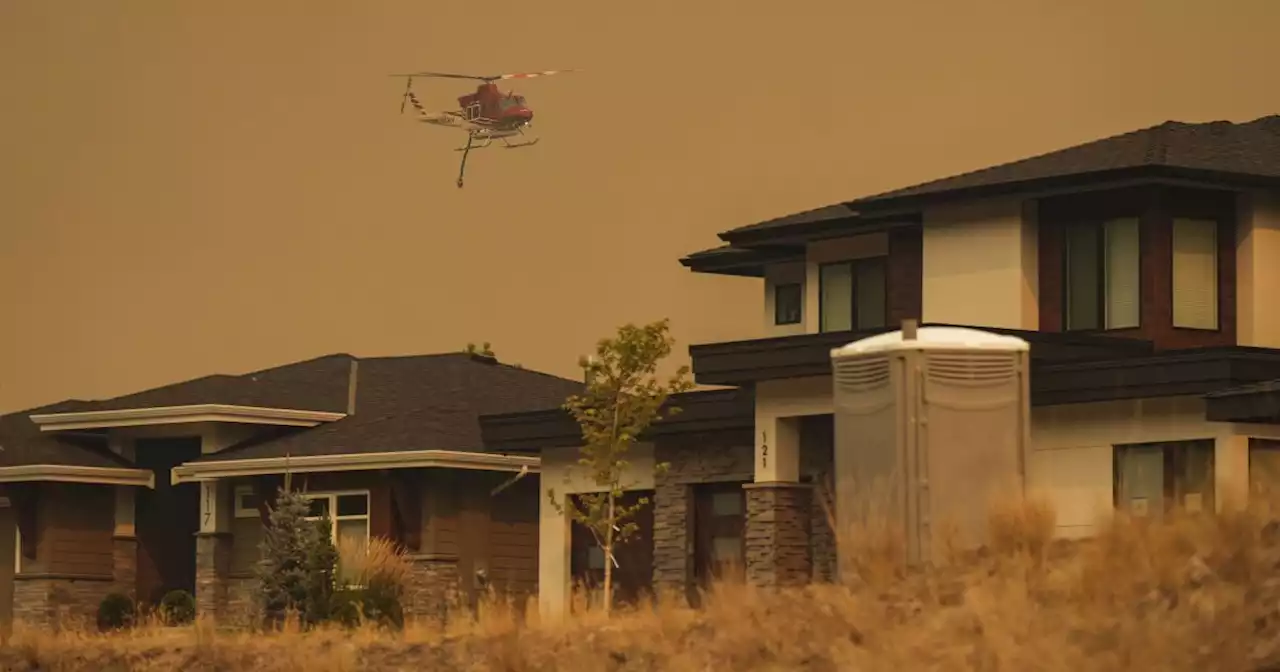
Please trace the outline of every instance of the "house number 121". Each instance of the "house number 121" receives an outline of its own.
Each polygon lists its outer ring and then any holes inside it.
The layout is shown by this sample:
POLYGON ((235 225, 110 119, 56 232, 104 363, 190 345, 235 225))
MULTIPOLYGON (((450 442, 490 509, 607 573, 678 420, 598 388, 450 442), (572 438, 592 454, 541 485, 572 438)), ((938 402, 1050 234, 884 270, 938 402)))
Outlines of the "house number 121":
POLYGON ((768 458, 767 431, 761 431, 762 438, 761 449, 761 464, 762 468, 767 468, 768 458))

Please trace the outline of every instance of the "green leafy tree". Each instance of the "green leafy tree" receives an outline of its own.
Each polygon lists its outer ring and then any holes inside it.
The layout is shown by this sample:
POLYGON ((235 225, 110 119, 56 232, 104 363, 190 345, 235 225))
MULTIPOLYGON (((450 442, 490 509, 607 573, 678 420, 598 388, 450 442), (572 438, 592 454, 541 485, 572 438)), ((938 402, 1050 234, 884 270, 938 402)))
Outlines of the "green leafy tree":
POLYGON ((310 626, 320 623, 328 617, 338 554, 331 538, 331 524, 328 519, 308 520, 309 502, 301 493, 291 490, 286 477, 286 486, 282 488, 270 513, 270 523, 260 547, 262 558, 254 569, 260 585, 259 597, 266 620, 272 624, 279 624, 291 610, 298 613, 304 624, 310 626))
MULTIPOLYGON (((597 490, 562 502, 553 488, 549 493, 552 505, 591 532, 605 559, 603 594, 604 608, 607 614, 613 603, 613 573, 616 548, 630 539, 639 529, 633 518, 649 503, 646 497, 629 506, 620 501, 626 490, 635 484, 622 482, 628 470, 627 457, 632 446, 652 423, 678 413, 679 409, 665 404, 671 395, 692 389, 688 366, 682 366, 669 379, 658 375, 659 364, 672 352, 674 340, 669 333, 669 321, 664 319, 644 326, 623 325, 616 336, 598 341, 595 357, 582 359, 579 364, 584 370, 586 385, 584 393, 570 397, 564 405, 580 426, 583 440, 578 464, 590 473, 597 490)), ((655 465, 655 470, 661 472, 669 465, 655 465)))

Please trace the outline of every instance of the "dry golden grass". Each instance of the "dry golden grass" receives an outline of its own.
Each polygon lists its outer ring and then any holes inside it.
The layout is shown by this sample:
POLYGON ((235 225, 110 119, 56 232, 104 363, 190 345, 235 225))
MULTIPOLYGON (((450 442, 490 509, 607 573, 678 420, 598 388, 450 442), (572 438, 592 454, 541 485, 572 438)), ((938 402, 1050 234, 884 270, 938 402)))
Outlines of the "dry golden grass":
POLYGON ((715 588, 698 611, 666 599, 605 618, 579 601, 576 616, 552 623, 524 613, 526 606, 490 601, 475 619, 458 619, 445 628, 422 622, 394 635, 370 629, 260 634, 224 632, 203 623, 187 628, 148 627, 110 636, 18 630, 0 650, 0 668, 9 669, 72 670, 255 670, 478 670, 507 671, 586 670, 1026 670, 1067 671, 1280 669, 1280 630, 1280 527, 1264 510, 1233 507, 1215 516, 1177 515, 1158 523, 1115 516, 1088 542, 1052 541, 1053 510, 1034 498, 1020 505, 995 506, 989 518, 990 544, 979 552, 953 552, 929 569, 902 570, 900 543, 892 541, 889 528, 849 530, 857 550, 842 571, 859 579, 850 585, 819 585, 780 591, 754 589, 736 582, 715 588))

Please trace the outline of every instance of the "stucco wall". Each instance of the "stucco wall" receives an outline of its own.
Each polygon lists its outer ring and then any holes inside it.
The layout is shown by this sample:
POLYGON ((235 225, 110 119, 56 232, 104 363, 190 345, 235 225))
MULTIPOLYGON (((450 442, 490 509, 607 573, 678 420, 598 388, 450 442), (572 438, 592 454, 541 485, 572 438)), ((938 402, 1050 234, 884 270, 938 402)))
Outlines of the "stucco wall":
POLYGON ((1003 199, 925 209, 923 231, 923 321, 1034 330, 1038 328, 1038 265, 1036 251, 1036 222, 1034 209, 1019 200, 1003 199))
MULTIPOLYGON (((589 475, 577 462, 580 457, 579 449, 575 447, 545 449, 541 456, 539 511, 539 556, 538 561, 539 609, 544 616, 557 617, 567 613, 570 597, 571 582, 570 567, 570 519, 563 507, 566 495, 600 491, 589 475), (551 506, 550 499, 553 492, 562 507, 551 506)), ((627 489, 645 490, 654 488, 654 451, 652 445, 640 444, 634 447, 628 457, 629 468, 623 479, 627 489)))
POLYGON ((1237 255, 1237 331, 1239 344, 1263 347, 1280 347, 1280 312, 1274 309, 1275 298, 1280 291, 1280 264, 1275 263, 1280 257, 1280 192, 1241 194, 1238 211, 1239 215, 1237 255))

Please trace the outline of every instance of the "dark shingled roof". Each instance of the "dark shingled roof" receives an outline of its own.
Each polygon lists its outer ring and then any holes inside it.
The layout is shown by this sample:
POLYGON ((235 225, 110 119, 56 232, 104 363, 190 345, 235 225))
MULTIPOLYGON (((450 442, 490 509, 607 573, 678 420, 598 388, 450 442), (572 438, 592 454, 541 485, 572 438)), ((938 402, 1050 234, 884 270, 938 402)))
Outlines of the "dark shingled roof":
POLYGON ((768 237, 803 233, 812 229, 825 231, 844 220, 850 228, 868 224, 868 212, 880 208, 906 206, 919 200, 984 195, 1090 177, 1196 177, 1280 186, 1280 115, 1272 115, 1242 124, 1227 122, 1189 123, 1173 121, 1011 162, 826 206, 732 229, 718 234, 721 239, 733 245, 768 244, 768 237))
POLYGON ((1237 124, 1226 121, 1191 123, 1172 121, 1012 162, 856 199, 848 204, 855 209, 888 201, 928 195, 934 196, 985 187, 1021 184, 1053 178, 1146 168, 1165 168, 1225 176, 1273 178, 1280 185, 1280 114, 1237 124))
POLYGON ((212 460, 430 449, 481 450, 478 415, 559 405, 583 387, 579 382, 499 363, 491 358, 462 352, 419 356, 358 358, 345 354, 335 354, 241 375, 213 375, 101 401, 69 401, 0 417, 0 466, 31 464, 63 464, 89 466, 133 466, 106 449, 104 439, 41 432, 28 416, 35 414, 172 406, 209 403, 339 412, 346 412, 351 362, 358 361, 355 415, 312 428, 281 430, 270 437, 255 439, 201 459, 212 460))
POLYGON ((95 440, 91 438, 44 433, 28 417, 34 414, 83 411, 88 402, 70 400, 0 416, 0 467, 53 464, 75 466, 123 468, 134 468, 133 464, 128 460, 113 453, 106 447, 105 440, 95 440))
POLYGON ((111 410, 203 404, 220 404, 317 411, 343 412, 346 408, 349 369, 354 357, 347 354, 334 354, 240 375, 216 374, 100 401, 88 402, 82 410, 111 410))
MULTIPOLYGON (((498 363, 463 353, 421 356, 359 359, 356 414, 338 421, 269 439, 252 441, 200 458, 205 461, 311 455, 439 449, 445 450, 482 451, 478 416, 561 405, 569 395, 582 391, 582 383, 498 363)), ((345 391, 346 374, 342 376, 345 391)))

